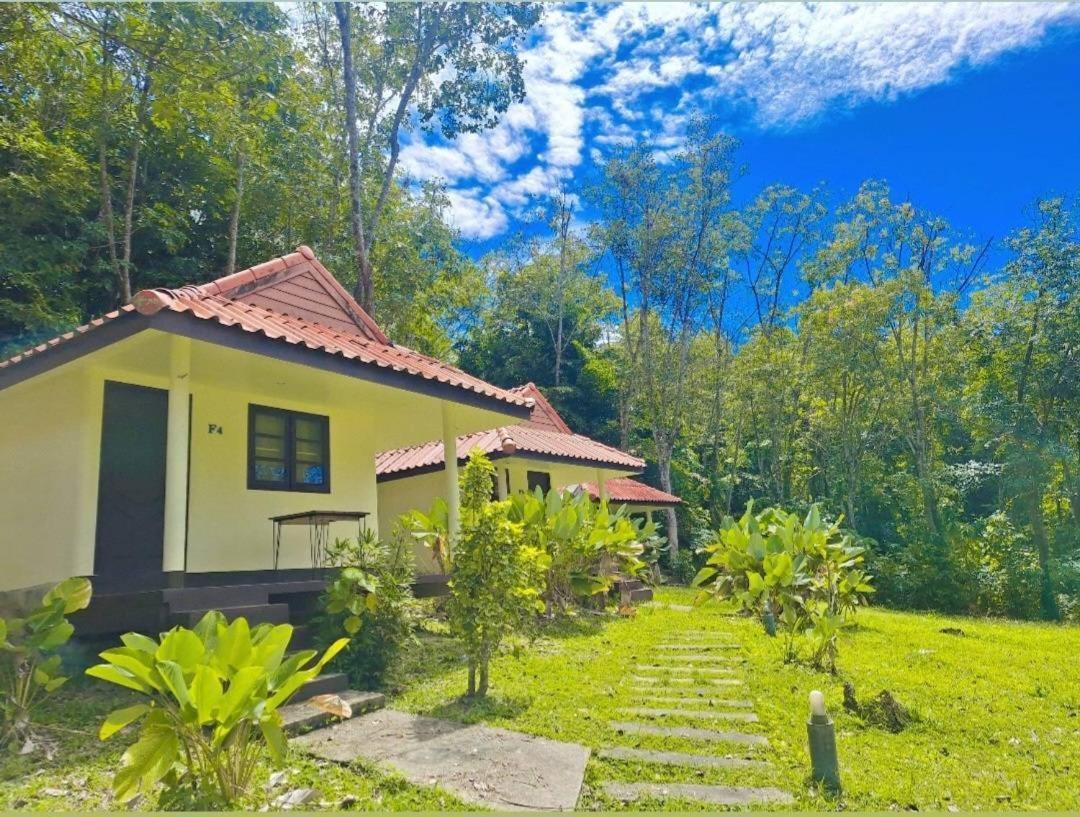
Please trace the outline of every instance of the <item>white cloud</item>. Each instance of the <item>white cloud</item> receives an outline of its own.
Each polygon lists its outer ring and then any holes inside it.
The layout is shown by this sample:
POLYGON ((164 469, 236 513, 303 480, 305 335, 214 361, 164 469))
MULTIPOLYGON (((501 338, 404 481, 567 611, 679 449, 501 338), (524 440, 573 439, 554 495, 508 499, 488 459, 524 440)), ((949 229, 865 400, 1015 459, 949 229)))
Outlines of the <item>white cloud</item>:
POLYGON ((805 124, 835 108, 889 100, 950 80, 960 69, 987 64, 1005 52, 1038 44, 1056 22, 1080 22, 1080 4, 1050 3, 781 3, 706 5, 664 2, 611 4, 574 8, 548 5, 542 25, 523 54, 527 99, 510 107, 496 127, 484 133, 463 135, 450 144, 410 144, 402 151, 402 165, 417 178, 442 177, 451 185, 451 206, 455 222, 467 238, 490 238, 531 203, 530 197, 548 192, 588 157, 596 163, 609 148, 646 134, 667 154, 679 146, 688 111, 720 104, 762 129, 784 129, 805 124))
POLYGON ((961 67, 983 65, 1004 53, 1039 43, 1052 23, 1080 19, 1080 5, 1068 4, 1012 3, 890 3, 847 5, 826 3, 818 5, 771 4, 724 6, 718 10, 717 35, 727 40, 734 57, 708 69, 716 84, 710 95, 750 102, 760 126, 785 127, 811 119, 835 105, 853 106, 870 100, 886 100, 948 81, 961 67))
POLYGON ((485 196, 478 190, 474 188, 465 190, 451 189, 447 191, 451 224, 465 236, 482 240, 490 238, 505 231, 508 225, 508 219, 505 211, 500 204, 489 196, 485 196))

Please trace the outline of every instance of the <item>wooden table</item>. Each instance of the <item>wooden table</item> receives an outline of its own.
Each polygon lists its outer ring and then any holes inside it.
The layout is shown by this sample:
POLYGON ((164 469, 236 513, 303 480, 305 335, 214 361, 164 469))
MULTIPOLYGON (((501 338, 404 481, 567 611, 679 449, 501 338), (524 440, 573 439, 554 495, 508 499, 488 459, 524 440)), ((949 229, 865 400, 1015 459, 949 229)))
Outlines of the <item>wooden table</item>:
POLYGON ((270 517, 273 527, 273 569, 278 570, 282 528, 286 526, 307 526, 309 530, 309 545, 313 568, 322 567, 329 533, 329 525, 333 522, 351 521, 358 523, 358 535, 362 535, 366 524, 365 520, 370 514, 365 511, 340 511, 313 510, 270 517))

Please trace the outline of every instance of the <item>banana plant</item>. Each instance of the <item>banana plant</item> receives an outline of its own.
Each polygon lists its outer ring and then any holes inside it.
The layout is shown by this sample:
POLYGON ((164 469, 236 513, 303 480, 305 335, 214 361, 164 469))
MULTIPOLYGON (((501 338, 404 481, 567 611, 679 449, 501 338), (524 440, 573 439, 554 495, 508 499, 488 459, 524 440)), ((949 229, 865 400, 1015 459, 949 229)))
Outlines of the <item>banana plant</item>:
POLYGON ((325 665, 349 643, 345 637, 333 643, 317 661, 315 650, 306 650, 286 655, 294 629, 289 624, 250 626, 244 617, 228 623, 220 612, 211 611, 192 629, 177 627, 155 639, 132 632, 121 637, 122 646, 99 653, 104 662, 86 670, 87 675, 142 694, 147 700, 109 713, 99 730, 99 737, 105 741, 130 724, 141 722, 137 740, 124 753, 113 783, 114 797, 125 803, 163 783, 167 793, 176 795, 187 789, 196 802, 219 806, 234 806, 246 791, 260 759, 263 743, 275 764, 283 762, 287 746, 278 710, 306 683, 317 677, 325 665))
POLYGON ((549 612, 573 599, 604 598, 619 577, 645 575, 648 565, 642 558, 646 544, 655 534, 655 527, 650 523, 645 526, 630 518, 624 506, 612 511, 606 503, 594 504, 589 494, 555 490, 544 493, 539 487, 531 493, 520 493, 510 498, 509 520, 521 525, 528 544, 549 556, 545 597, 549 612))
POLYGON ((445 499, 438 497, 434 502, 429 512, 425 513, 417 509, 402 515, 399 521, 399 526, 431 551, 433 557, 443 574, 448 575, 451 569, 452 556, 449 527, 449 510, 445 499))
POLYGON ((755 515, 752 501, 739 521, 727 517, 704 549, 709 557, 692 583, 701 589, 697 603, 713 598, 733 600, 742 609, 759 615, 768 634, 775 635, 778 623, 785 633, 785 659, 790 660, 797 656, 800 639, 809 645, 812 664, 834 671, 839 631, 852 619, 856 609, 874 590, 871 577, 862 569, 863 551, 840 529, 841 520, 825 522, 816 503, 803 518, 778 508, 767 508, 755 515))
POLYGON ((86 578, 76 577, 61 581, 43 596, 40 606, 24 618, 0 619, 0 712, 2 719, 0 746, 16 743, 23 745, 31 736, 33 710, 50 694, 54 692, 69 679, 62 674, 62 658, 54 652, 69 640, 75 629, 66 616, 88 607, 92 594, 91 583, 86 578))

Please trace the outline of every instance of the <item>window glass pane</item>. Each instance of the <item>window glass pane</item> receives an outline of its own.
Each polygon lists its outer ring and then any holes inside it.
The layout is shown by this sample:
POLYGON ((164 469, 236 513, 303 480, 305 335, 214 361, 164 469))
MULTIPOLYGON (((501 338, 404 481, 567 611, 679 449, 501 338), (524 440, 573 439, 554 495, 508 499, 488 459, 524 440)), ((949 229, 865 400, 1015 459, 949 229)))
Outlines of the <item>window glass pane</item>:
POLYGON ((256 412, 255 417, 255 431, 259 434, 271 435, 284 438, 286 418, 282 415, 276 413, 260 412, 256 412))
POLYGON ((274 461, 255 459, 255 480, 262 482, 266 482, 285 483, 287 478, 286 468, 283 461, 274 461))
POLYGON ((323 426, 321 422, 315 420, 303 418, 295 418, 294 422, 295 436, 297 440, 321 442, 323 434, 323 426))
POLYGON ((298 484, 313 486, 324 485, 326 481, 324 424, 319 420, 300 417, 295 417, 293 421, 294 445, 294 459, 296 480, 298 484))
POLYGON ((254 449, 256 457, 262 459, 276 459, 284 462, 285 458, 285 438, 270 437, 260 434, 256 434, 254 449))
POLYGON ((308 485, 321 485, 325 484, 325 476, 324 467, 320 464, 315 464, 307 465, 299 463, 297 465, 298 483, 308 485))
POLYGON ((250 470, 252 480, 260 487, 298 490, 304 487, 329 488, 328 459, 328 428, 326 418, 299 416, 287 411, 263 410, 252 407, 252 425, 249 430, 251 455, 250 470))
POLYGON ((551 488, 551 480, 549 472, 527 471, 527 483, 529 492, 533 492, 536 487, 540 487, 545 494, 549 492, 551 488))
POLYGON ((280 414, 256 411, 254 415, 253 442, 252 448, 254 461, 253 465, 254 479, 259 482, 286 485, 288 480, 286 445, 286 418, 280 414))

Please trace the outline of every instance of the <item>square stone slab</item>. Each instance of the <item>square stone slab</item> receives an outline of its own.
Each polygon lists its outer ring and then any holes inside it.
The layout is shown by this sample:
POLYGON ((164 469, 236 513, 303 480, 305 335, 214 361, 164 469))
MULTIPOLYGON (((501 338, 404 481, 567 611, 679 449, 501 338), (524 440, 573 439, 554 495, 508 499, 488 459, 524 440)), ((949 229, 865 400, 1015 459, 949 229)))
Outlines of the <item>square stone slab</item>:
POLYGON ((690 666, 666 665, 636 665, 635 671, 679 674, 730 675, 736 675, 739 669, 731 667, 712 667, 690 666))
POLYGON ((745 805, 764 802, 793 803, 793 798, 788 792, 772 787, 738 787, 696 784, 620 783, 610 782, 603 784, 605 792, 610 796, 623 801, 632 801, 648 796, 654 797, 692 799, 719 805, 745 805))
POLYGON ((665 696, 653 694, 637 694, 635 697, 637 702, 651 705, 656 704, 667 705, 665 704, 707 706, 737 709, 753 709, 753 703, 749 700, 720 698, 700 695, 676 696, 665 696))
POLYGON ((672 643, 656 645, 656 649, 670 651, 691 651, 700 652, 716 650, 732 650, 741 648, 739 644, 717 642, 713 643, 691 642, 684 642, 686 643, 670 644, 672 643))
POLYGON ((765 736, 738 732, 713 730, 696 727, 662 726, 653 724, 632 722, 612 722, 608 725, 615 731, 625 734, 647 735, 665 737, 677 737, 693 740, 713 742, 727 742, 755 746, 768 746, 768 740, 765 736))
POLYGON ((656 685, 668 685, 691 684, 721 686, 741 685, 745 682, 739 678, 711 678, 671 676, 666 677, 635 675, 630 678, 639 685, 649 684, 656 685))
POLYGON ((345 763, 360 759, 388 764, 415 785, 439 785, 467 802, 502 810, 572 810, 577 803, 590 750, 580 745, 560 742, 483 725, 469 725, 387 709, 358 717, 292 740, 292 744, 316 756, 345 763))
POLYGON ((748 722, 758 722, 758 716, 751 712, 704 710, 691 710, 667 708, 627 707, 625 711, 634 715, 653 718, 669 718, 706 719, 748 722))
POLYGON ((627 761, 691 767, 712 767, 731 768, 766 767, 770 764, 765 760, 737 757, 701 755, 689 753, 640 749, 628 747, 601 748, 596 752, 600 758, 627 761))

